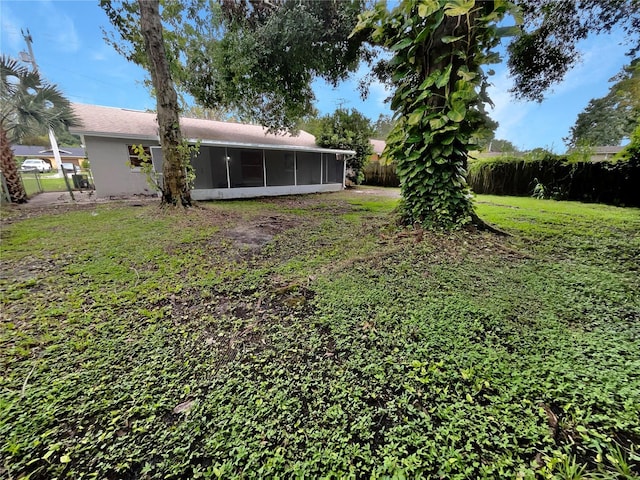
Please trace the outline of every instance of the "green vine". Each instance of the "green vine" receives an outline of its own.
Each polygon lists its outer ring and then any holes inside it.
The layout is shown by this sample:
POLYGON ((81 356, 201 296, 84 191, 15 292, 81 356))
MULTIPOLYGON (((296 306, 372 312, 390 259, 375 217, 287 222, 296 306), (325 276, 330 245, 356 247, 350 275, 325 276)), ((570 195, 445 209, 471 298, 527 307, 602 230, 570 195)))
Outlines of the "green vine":
MULTIPOLYGON (((150 155, 147 154, 142 144, 132 145, 132 150, 138 157, 140 161, 140 171, 145 174, 148 185, 155 191, 165 193, 161 180, 161 172, 156 172, 153 166, 150 155)), ((199 141, 194 144, 190 144, 187 140, 183 139, 178 146, 178 152, 185 175, 185 180, 189 190, 193 189, 195 180, 195 171, 192 164, 191 159, 197 156, 199 152, 201 142, 199 141)))
POLYGON ((389 65, 395 90, 391 105, 397 119, 395 127, 388 137, 384 157, 395 159, 402 192, 401 215, 406 224, 418 223, 428 227, 455 228, 470 222, 473 214, 471 195, 466 182, 467 153, 475 146, 475 137, 485 114, 481 105, 489 100, 486 94, 487 78, 481 67, 499 60, 497 53, 491 51, 498 43, 500 37, 514 32, 509 28, 498 28, 497 24, 506 14, 516 12, 513 3, 502 0, 487 2, 468 0, 404 0, 390 12, 383 2, 361 16, 356 31, 369 30, 372 42, 389 49, 394 55, 389 65))

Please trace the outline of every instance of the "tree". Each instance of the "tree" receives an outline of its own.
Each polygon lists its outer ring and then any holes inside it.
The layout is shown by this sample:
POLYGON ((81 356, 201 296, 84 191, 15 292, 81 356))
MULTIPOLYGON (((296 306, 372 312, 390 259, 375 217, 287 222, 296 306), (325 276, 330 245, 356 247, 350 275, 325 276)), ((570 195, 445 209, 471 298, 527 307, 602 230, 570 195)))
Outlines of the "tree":
POLYGON ((377 139, 385 139, 392 130, 395 124, 392 116, 390 115, 380 114, 378 118, 374 124, 374 130, 373 137, 377 139))
POLYGON ((320 118, 318 131, 316 135, 316 142, 320 147, 356 150, 356 156, 347 159, 348 179, 356 184, 360 184, 364 178, 363 168, 371 156, 373 151, 370 141, 374 131, 370 120, 355 109, 348 110, 340 108, 331 115, 327 115, 320 118))
MULTIPOLYGON (((46 147, 50 146, 50 140, 47 132, 45 133, 41 132, 37 132, 30 135, 25 135, 21 140, 22 145, 37 145, 46 147)), ((57 132, 56 138, 59 146, 74 147, 80 147, 82 142, 79 136, 72 134, 66 130, 57 132)))
POLYGON ((633 40, 638 40, 640 17, 635 0, 594 0, 590 2, 575 2, 571 0, 517 0, 518 6, 505 0, 484 1, 474 0, 403 0, 390 12, 383 3, 363 15, 356 32, 368 31, 372 43, 391 50, 393 58, 377 68, 382 80, 387 80, 395 90, 391 105, 398 123, 387 139, 385 155, 395 160, 402 187, 402 212, 405 222, 448 228, 467 223, 474 215, 469 193, 465 180, 467 152, 477 146, 477 132, 483 125, 483 104, 491 101, 486 94, 488 64, 499 61, 499 55, 493 50, 503 36, 512 35, 516 39, 509 47, 509 67, 516 80, 515 92, 518 97, 540 100, 545 90, 558 81, 577 60, 576 42, 589 34, 609 31, 616 25, 622 26, 633 40), (510 14, 521 27, 503 27, 500 22, 510 14))
MULTIPOLYGON (((334 85, 356 69, 360 60, 370 58, 372 54, 364 41, 365 35, 349 36, 357 22, 357 16, 364 8, 365 0, 320 2, 313 0, 220 0, 216 1, 194 0, 179 2, 164 0, 161 13, 162 22, 169 26, 164 31, 165 48, 172 76, 179 91, 192 97, 200 107, 216 110, 220 108, 232 111, 243 121, 259 123, 273 130, 294 130, 299 119, 313 112, 314 96, 311 83, 320 76, 334 85)), ((136 4, 126 0, 100 0, 119 38, 105 32, 105 40, 126 58, 148 69, 148 60, 144 54, 143 41, 138 26, 139 13, 136 4)))
POLYGON ((583 112, 579 114, 574 125, 570 131, 570 136, 565 139, 567 146, 574 149, 580 146, 588 145, 592 146, 601 145, 619 145, 622 140, 630 136, 640 115, 640 59, 636 58, 630 64, 623 67, 622 72, 610 80, 615 81, 606 96, 591 100, 583 112))
POLYGON ((139 0, 141 32, 144 40, 145 49, 150 67, 149 70, 155 91, 157 104, 157 117, 159 128, 159 134, 163 155, 163 172, 162 193, 163 203, 175 205, 191 206, 191 200, 189 188, 186 178, 185 163, 189 161, 188 154, 183 147, 179 119, 179 110, 177 94, 174 88, 169 65, 164 47, 163 30, 159 12, 159 0, 139 0))
POLYGON ((640 121, 630 136, 630 143, 623 148, 623 150, 618 153, 615 158, 617 160, 628 162, 640 168, 640 121))
POLYGON ((389 65, 394 92, 391 106, 396 112, 397 123, 387 138, 387 147, 384 155, 395 160, 401 183, 402 200, 401 211, 405 223, 418 223, 428 226, 449 228, 469 222, 473 212, 470 193, 465 181, 467 153, 475 144, 475 135, 484 122, 482 103, 485 99, 486 77, 481 68, 486 63, 497 60, 497 56, 489 51, 498 44, 500 30, 494 25, 506 15, 508 5, 501 2, 447 1, 433 2, 403 1, 391 12, 381 3, 362 17, 358 29, 369 31, 373 42, 390 50, 394 55, 389 65))
POLYGON ((487 150, 489 152, 512 153, 516 153, 520 150, 511 142, 507 140, 501 139, 492 139, 489 143, 488 141, 487 150))
POLYGON ((18 170, 10 143, 19 143, 25 136, 36 134, 45 129, 51 128, 57 132, 65 131, 77 122, 70 103, 56 87, 43 80, 38 73, 30 71, 15 60, 3 55, 0 59, 0 79, 1 83, 0 96, 0 168, 5 179, 11 201, 17 203, 27 202, 27 197, 18 170))
POLYGON ((514 82, 513 92, 517 98, 541 101, 548 89, 562 80, 567 72, 580 61, 581 57, 578 47, 578 42, 593 34, 609 33, 615 28, 621 29, 625 34, 630 56, 640 49, 640 9, 637 0, 515 0, 521 13, 523 29, 508 46, 508 63, 514 82))

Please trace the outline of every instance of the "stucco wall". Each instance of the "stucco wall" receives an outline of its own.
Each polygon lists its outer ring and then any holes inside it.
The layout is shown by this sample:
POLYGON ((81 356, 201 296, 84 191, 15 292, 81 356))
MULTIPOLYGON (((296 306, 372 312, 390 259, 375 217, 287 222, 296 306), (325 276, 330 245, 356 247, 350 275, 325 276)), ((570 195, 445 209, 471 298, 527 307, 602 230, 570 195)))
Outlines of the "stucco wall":
POLYGON ((127 146, 132 144, 157 145, 157 142, 126 139, 118 139, 84 136, 84 141, 96 189, 96 197, 125 196, 137 194, 150 195, 156 194, 148 184, 145 174, 129 167, 128 162, 129 155, 127 146))

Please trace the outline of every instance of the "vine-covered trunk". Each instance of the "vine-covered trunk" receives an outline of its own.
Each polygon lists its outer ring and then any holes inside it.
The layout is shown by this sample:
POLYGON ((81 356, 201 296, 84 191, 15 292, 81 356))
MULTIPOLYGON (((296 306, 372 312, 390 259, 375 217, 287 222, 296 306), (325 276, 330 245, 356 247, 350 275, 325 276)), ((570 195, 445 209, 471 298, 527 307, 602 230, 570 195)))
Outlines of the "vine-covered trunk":
POLYGON ((375 42, 390 48, 394 56, 389 64, 395 89, 391 107, 396 111, 397 123, 388 137, 385 155, 396 162, 402 193, 401 213, 406 224, 418 223, 428 227, 449 228, 465 224, 474 216, 471 195, 465 180, 468 151, 474 144, 474 137, 483 121, 482 100, 481 96, 485 83, 481 65, 492 60, 486 52, 496 44, 496 29, 490 26, 502 17, 507 8, 506 2, 442 0, 404 0, 391 12, 379 8, 362 20, 360 28, 372 28, 372 37, 375 42))
POLYGON ((27 197, 18 169, 12 149, 8 140, 7 133, 4 128, 0 124, 0 169, 5 179, 11 202, 16 203, 22 203, 27 202, 27 197))
POLYGON ((182 147, 182 139, 179 121, 179 109, 177 96, 170 73, 169 64, 165 52, 158 0, 139 0, 141 31, 144 38, 146 52, 149 60, 151 77, 156 94, 157 106, 157 117, 159 128, 159 134, 163 155, 163 174, 162 193, 163 203, 187 206, 191 205, 189 186, 186 178, 184 162, 189 160, 184 158, 182 147))

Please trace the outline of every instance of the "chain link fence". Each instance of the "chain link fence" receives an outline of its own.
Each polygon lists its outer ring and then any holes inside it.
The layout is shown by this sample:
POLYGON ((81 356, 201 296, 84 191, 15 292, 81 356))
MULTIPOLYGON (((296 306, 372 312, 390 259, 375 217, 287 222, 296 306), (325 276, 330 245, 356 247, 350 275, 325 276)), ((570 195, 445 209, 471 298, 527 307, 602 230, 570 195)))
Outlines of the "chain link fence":
MULTIPOLYGON (((92 175, 90 170, 80 170, 72 173, 67 171, 64 176, 57 172, 49 173, 41 173, 36 170, 30 170, 28 171, 20 171, 20 176, 27 195, 30 198, 40 193, 47 192, 68 192, 73 196, 73 191, 84 191, 95 189, 92 175)), ((2 202, 9 202, 9 194, 4 177, 0 172, 1 194, 0 198, 2 202)))

